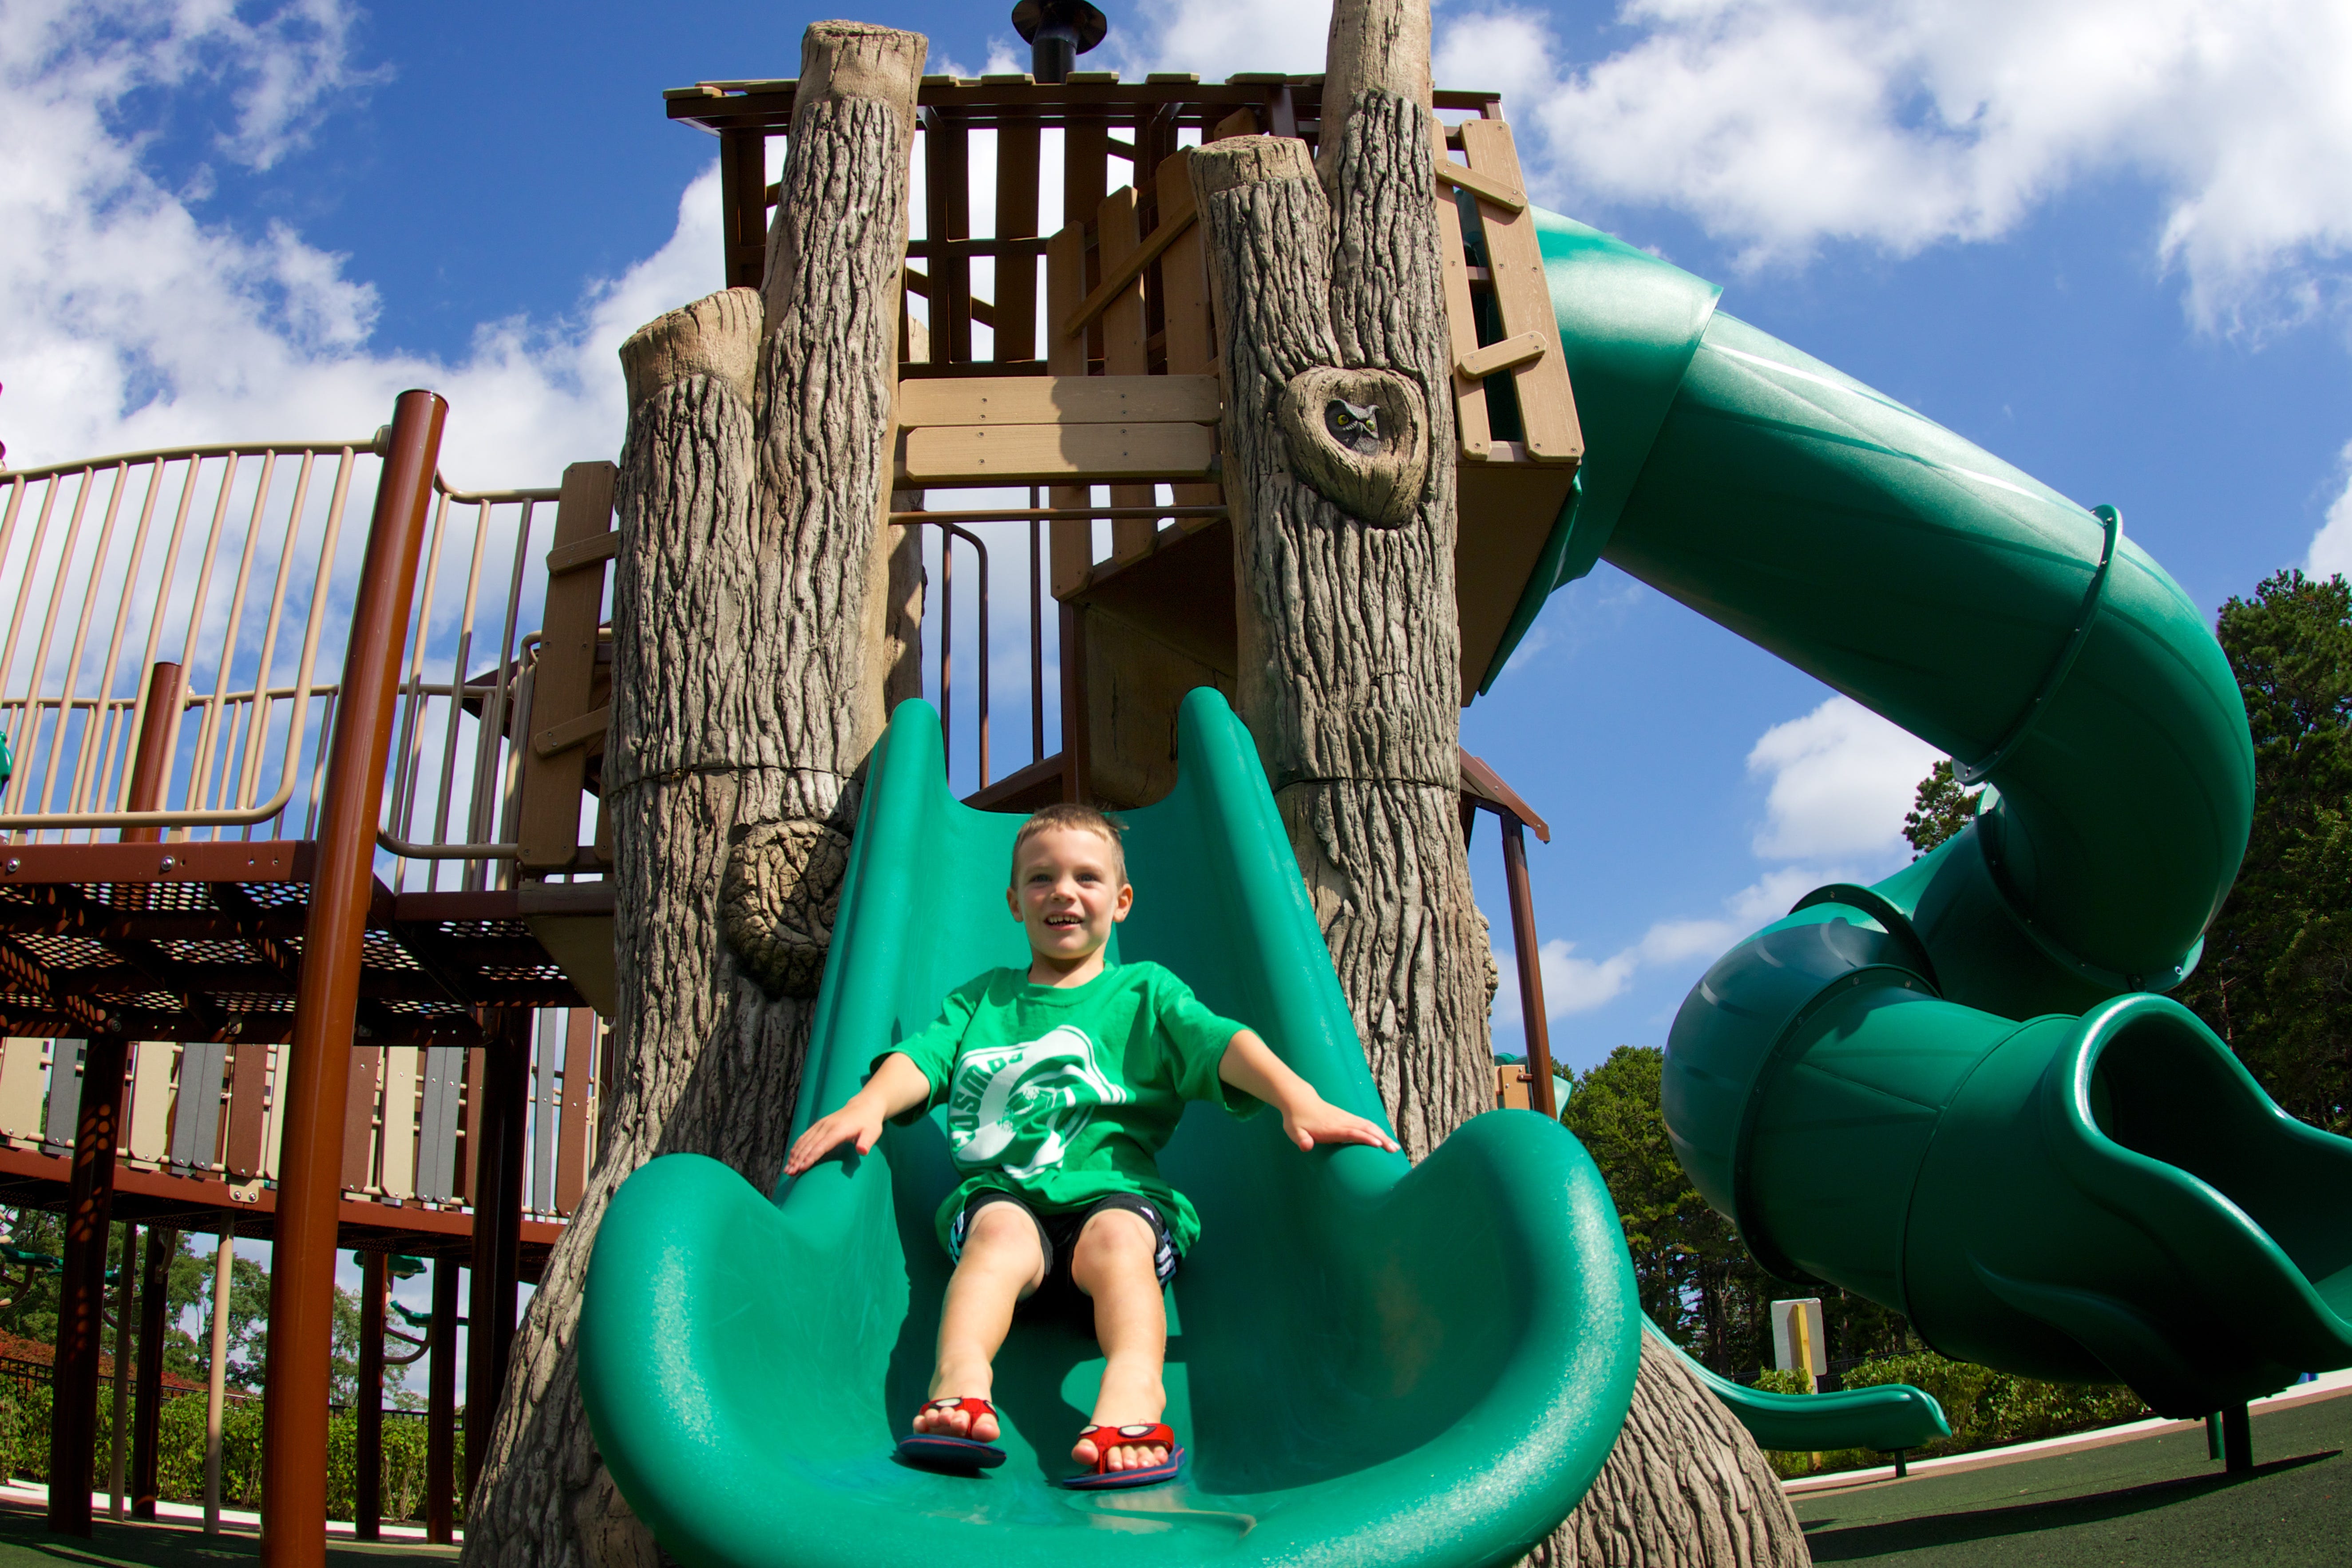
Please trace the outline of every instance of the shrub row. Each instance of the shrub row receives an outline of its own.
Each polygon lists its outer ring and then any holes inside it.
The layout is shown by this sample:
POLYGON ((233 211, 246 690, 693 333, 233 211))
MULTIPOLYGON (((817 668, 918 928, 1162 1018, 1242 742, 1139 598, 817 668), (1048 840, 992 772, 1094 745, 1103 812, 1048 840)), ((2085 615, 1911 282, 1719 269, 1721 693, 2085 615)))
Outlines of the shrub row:
MULTIPOLYGON (((205 1399, 199 1394, 166 1398, 159 1418, 158 1489, 164 1500, 200 1504, 204 1498, 205 1458, 205 1399)), ((383 1518, 389 1522, 422 1519, 425 1507, 426 1430, 423 1420, 388 1415, 383 1425, 383 1518)), ((0 1465, 6 1475, 47 1482, 51 1391, 43 1385, 28 1392, 0 1393, 0 1465)), ((258 1400, 231 1405, 223 1415, 222 1501, 228 1508, 257 1509, 261 1493, 262 1409, 258 1400)), ((329 1517, 347 1521, 354 1515, 357 1444, 356 1415, 345 1411, 331 1417, 327 1461, 329 1517)), ((113 1436, 111 1399, 100 1397, 94 1472, 102 1489, 110 1472, 113 1436)), ((462 1485, 464 1430, 458 1424, 454 1469, 462 1485)), ((456 1515, 463 1521, 463 1495, 457 1500, 456 1515)))
MULTIPOLYGON (((1953 1434, 1912 1452, 1920 1458, 1996 1447, 2142 1419, 2153 1413, 2125 1385, 2059 1384, 2021 1377, 1945 1358, 1929 1351, 1867 1362, 1843 1374, 1843 1386, 1849 1389, 1898 1383, 1919 1386, 1938 1399, 1953 1434)), ((1768 1457, 1781 1478, 1884 1465, 1886 1458, 1875 1451, 1857 1448, 1811 1454, 1800 1451, 1772 1452, 1768 1457)), ((1798 1373, 1771 1371, 1759 1376, 1756 1387, 1773 1392, 1801 1393, 1801 1380, 1798 1373)))

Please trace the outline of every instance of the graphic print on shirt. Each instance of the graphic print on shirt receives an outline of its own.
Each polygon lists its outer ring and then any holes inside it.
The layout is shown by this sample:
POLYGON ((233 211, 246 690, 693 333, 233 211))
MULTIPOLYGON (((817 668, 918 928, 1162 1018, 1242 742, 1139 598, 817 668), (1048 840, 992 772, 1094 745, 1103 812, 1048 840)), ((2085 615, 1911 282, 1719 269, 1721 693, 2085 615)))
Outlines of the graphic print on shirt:
POLYGON ((1036 1040, 971 1050, 957 1063, 950 1089, 947 1117, 951 1156, 961 1166, 994 1166, 1016 1180, 1027 1180, 1060 1163, 1071 1141, 1088 1122, 1097 1105, 1123 1103, 1130 1098, 1125 1088, 1100 1067, 1094 1041, 1080 1028, 1064 1024, 1036 1040))

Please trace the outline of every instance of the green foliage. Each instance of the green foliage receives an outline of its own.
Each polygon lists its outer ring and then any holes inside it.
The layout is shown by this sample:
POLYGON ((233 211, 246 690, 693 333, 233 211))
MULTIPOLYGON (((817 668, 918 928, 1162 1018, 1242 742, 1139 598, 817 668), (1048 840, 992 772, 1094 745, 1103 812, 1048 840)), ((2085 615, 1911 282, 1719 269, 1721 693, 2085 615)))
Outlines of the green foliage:
POLYGON ((1919 858, 1958 833, 1978 813, 1983 790, 1967 790, 1958 782, 1952 759, 1938 760, 1927 776, 1916 786, 1914 807, 1906 816, 1902 832, 1919 858))
POLYGON ((2176 994, 2219 1033, 2282 1108, 2307 1122, 2341 1133, 2352 1127, 2352 591, 2339 576, 2321 582, 2285 571, 2261 583, 2251 599, 2231 598, 2221 611, 2216 632, 2240 684, 2254 745, 2256 799, 2251 838, 2238 879, 2209 931, 2200 966, 2176 994))
POLYGON ((1813 1391, 1807 1387, 1803 1374, 1800 1371, 1771 1368, 1761 1371, 1753 1386, 1763 1392, 1785 1394, 1809 1394, 1813 1391))
MULTIPOLYGON (((1954 1434, 1913 1452, 1915 1458, 1965 1452, 2031 1441, 2141 1419, 2152 1414, 2126 1386, 2060 1384, 2020 1377, 1922 1351, 1867 1363, 1846 1373, 1842 1384, 1848 1389, 1900 1383, 1919 1386, 1937 1397, 1954 1434)), ((1885 1464, 1885 1457, 1871 1450, 1849 1449, 1820 1453, 1776 1452, 1767 1456, 1782 1478, 1885 1464)), ((1796 1381, 1794 1373, 1769 1373, 1757 1384, 1781 1392, 1799 1391, 1767 1379, 1796 1381)))
POLYGON ((1913 1342, 1902 1316, 1835 1289, 1775 1281, 1750 1258, 1734 1226, 1705 1203, 1674 1156, 1659 1101, 1664 1054, 1656 1047, 1619 1047, 1604 1062, 1579 1076, 1560 1118, 1591 1154, 1602 1173, 1624 1226, 1643 1309, 1661 1329, 1699 1360, 1724 1375, 1740 1376, 1772 1361, 1769 1306, 1775 1299, 1818 1294, 1823 1299, 1826 1354, 1839 1359, 1901 1352, 1913 1342))
MULTIPOLYGON (((159 1493, 164 1500, 196 1504, 203 1502, 205 1468, 205 1399, 198 1393, 166 1399, 160 1409, 157 1462, 159 1493)), ((415 1417, 388 1415, 383 1424, 383 1517, 391 1522, 422 1518, 426 1505, 426 1424, 415 1417)), ((0 1393, 0 1473, 47 1482, 50 1392, 46 1384, 27 1394, 0 1393)), ((223 1420, 222 1501, 228 1508, 254 1509, 259 1506, 262 1474, 263 1413, 259 1399, 229 1403, 223 1420)), ((356 1415, 345 1410, 331 1418, 327 1462, 329 1517, 348 1521, 354 1511, 356 1476, 356 1415)), ((101 1489, 106 1486, 111 1461, 111 1393, 101 1390, 93 1470, 101 1489)), ((457 1426, 454 1475, 462 1481, 464 1429, 461 1418, 457 1426)), ((457 1517, 463 1521, 462 1497, 457 1500, 457 1517)))

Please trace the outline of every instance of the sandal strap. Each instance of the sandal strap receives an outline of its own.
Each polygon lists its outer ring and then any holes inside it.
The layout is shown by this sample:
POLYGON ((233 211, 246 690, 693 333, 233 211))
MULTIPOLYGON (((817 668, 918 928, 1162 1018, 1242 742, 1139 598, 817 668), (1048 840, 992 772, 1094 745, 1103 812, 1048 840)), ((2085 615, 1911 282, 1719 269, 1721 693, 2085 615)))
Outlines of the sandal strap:
POLYGON ((976 1417, 983 1414, 993 1417, 997 1415, 989 1400, 977 1397, 944 1396, 928 1401, 919 1408, 925 1413, 951 1409, 959 1410, 976 1417))
POLYGON ((1109 1451, 1116 1447, 1160 1447, 1174 1451, 1175 1440, 1173 1429, 1164 1423, 1138 1423, 1122 1425, 1088 1425, 1081 1428, 1080 1437, 1094 1437, 1098 1452, 1093 1473, 1107 1474, 1109 1451), (1108 1440, 1097 1433, 1108 1435, 1108 1440))

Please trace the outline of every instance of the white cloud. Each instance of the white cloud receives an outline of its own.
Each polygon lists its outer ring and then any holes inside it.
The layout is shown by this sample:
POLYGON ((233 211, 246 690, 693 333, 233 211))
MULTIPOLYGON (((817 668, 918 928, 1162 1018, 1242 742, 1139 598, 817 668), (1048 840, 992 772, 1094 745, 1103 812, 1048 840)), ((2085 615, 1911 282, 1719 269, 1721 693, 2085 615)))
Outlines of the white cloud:
POLYGON ((1616 18, 1636 37, 1605 58, 1561 63, 1548 16, 1507 5, 1451 19, 1440 37, 1441 79, 1498 86, 1512 95, 1515 121, 1542 129, 1545 174, 1559 200, 1674 205, 1746 249, 1749 261, 1801 260, 1824 240, 1859 240, 1904 255, 1941 241, 1996 239, 2067 186, 2122 174, 2150 181, 2165 204, 2156 256, 2186 270, 2191 310, 2202 322, 2306 318, 2342 293, 2341 260, 2352 238, 2352 15, 2338 0, 1990 0, 1958 7, 1929 0, 1626 0, 1616 18))
POLYGON ((1809 714, 1768 729, 1747 758, 1749 773, 1770 775, 1767 820, 1753 845, 1758 856, 1769 859, 1807 860, 1890 855, 1899 848, 1902 820, 1915 798, 1915 788, 1940 755, 1936 750, 1845 697, 1832 697, 1809 714))
MULTIPOLYGON (((2184 270, 2192 314, 2207 327, 2307 320, 2345 303, 2344 256, 2352 249, 2352 10, 2338 0, 1623 0, 1605 37, 1627 41, 1600 58, 1573 58, 1551 14, 1506 3, 1438 11, 1434 61, 1439 82, 1502 90, 1541 195, 1569 209, 1659 204, 1686 212, 1755 263, 1801 261, 1824 242, 1852 239, 1905 255, 1941 242, 1997 239, 2068 187, 2118 175, 2148 181, 2164 205, 2150 259, 2184 270)), ((1136 68, 1319 71, 1328 6, 1269 7, 1248 0, 1150 0, 1109 47, 1136 68)))
POLYGON ((1267 5, 1264 0, 1141 0, 1133 21, 1117 20, 1104 47, 1130 78, 1150 70, 1190 70, 1211 81, 1244 70, 1319 73, 1324 68, 1329 11, 1328 3, 1267 5))
POLYGON ((2306 563, 2307 573, 2321 577, 2340 574, 2352 578, 2352 443, 2347 443, 2340 458, 2346 476, 2345 487, 2328 509, 2325 521, 2312 541, 2306 563))
MULTIPOLYGON (((1640 938, 1604 960, 1580 957, 1573 942, 1557 938, 1539 949, 1546 1015, 1550 1021, 1599 1008, 1627 992, 1643 968, 1671 969, 1713 960, 1749 933, 1782 917, 1807 892, 1826 883, 1873 879, 1902 858, 1901 822, 1937 752, 1845 698, 1836 696, 1802 717, 1769 728, 1758 742, 1747 760, 1750 775, 1770 773, 1767 823, 1752 845, 1759 858, 1793 862, 1775 867, 1723 900, 1721 915, 1654 921, 1640 938)), ((1498 1036, 1516 1036, 1521 1016, 1515 957, 1496 952, 1501 979, 1492 1016, 1498 1036)))
POLYGON ((346 274, 346 258, 317 248, 283 225, 255 233, 205 221, 143 163, 144 144, 116 123, 131 96, 221 84, 235 104, 234 128, 218 143, 223 157, 265 169, 309 133, 325 96, 375 79, 346 57, 353 10, 337 0, 298 0, 250 24, 222 5, 190 0, 168 8, 5 0, 0 12, 0 433, 16 467, 109 451, 226 438, 364 437, 387 418, 394 395, 412 384, 440 390, 453 405, 442 468, 465 486, 552 482, 565 463, 615 451, 625 414, 614 348, 633 328, 719 284, 716 166, 687 189, 668 243, 619 278, 589 285, 568 320, 487 322, 457 361, 371 350, 379 303, 373 287, 346 274))

